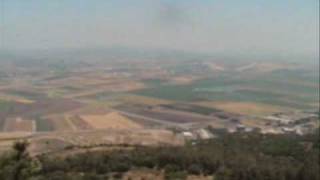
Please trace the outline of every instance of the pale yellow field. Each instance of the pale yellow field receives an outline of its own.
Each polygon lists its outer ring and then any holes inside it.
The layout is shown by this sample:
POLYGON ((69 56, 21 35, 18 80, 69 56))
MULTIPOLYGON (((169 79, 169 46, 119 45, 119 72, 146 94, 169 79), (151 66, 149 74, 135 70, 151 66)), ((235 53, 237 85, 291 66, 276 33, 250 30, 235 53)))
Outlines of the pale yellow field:
POLYGON ((138 124, 123 116, 117 112, 110 112, 110 113, 103 115, 84 115, 80 117, 92 127, 96 129, 105 129, 109 128, 120 129, 138 129, 142 128, 142 126, 138 124))
POLYGON ((216 102, 202 101, 204 102, 199 102, 195 104, 207 107, 215 108, 223 110, 227 112, 240 114, 245 115, 266 115, 270 114, 287 110, 287 109, 281 107, 258 103, 248 102, 216 102))

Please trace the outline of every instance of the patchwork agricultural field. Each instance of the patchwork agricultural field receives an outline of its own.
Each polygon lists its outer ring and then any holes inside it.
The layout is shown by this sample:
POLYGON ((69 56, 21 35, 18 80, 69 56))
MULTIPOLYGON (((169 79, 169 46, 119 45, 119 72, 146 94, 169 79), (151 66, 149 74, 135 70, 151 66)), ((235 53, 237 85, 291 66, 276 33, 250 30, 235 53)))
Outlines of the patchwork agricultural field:
POLYGON ((191 0, 119 0, 50 0, 0 0, 0 180, 278 180, 320 180, 320 96, 319 11, 320 0, 288 0, 284 1, 250 0, 245 1, 191 0))
POLYGON ((140 132, 146 129, 150 131, 163 130, 178 133, 173 135, 176 139, 185 131, 195 132, 198 136, 213 137, 203 132, 209 127, 220 129, 225 129, 232 132, 237 128, 258 129, 270 128, 264 118, 275 114, 302 111, 316 111, 319 106, 319 92, 318 83, 319 77, 313 65, 303 66, 292 63, 285 63, 271 62, 267 64, 246 61, 234 63, 229 61, 217 61, 207 57, 181 57, 172 54, 171 56, 129 57, 121 57, 119 61, 112 61, 115 57, 93 58, 90 62, 72 57, 70 61, 63 61, 51 59, 43 62, 29 60, 30 64, 26 65, 19 60, 10 61, 10 68, 20 73, 10 74, 5 65, 0 66, 0 73, 7 75, 0 79, 0 143, 4 147, 19 138, 1 140, 1 135, 6 137, 11 133, 26 133, 25 138, 30 136, 40 138, 50 136, 52 144, 56 144, 58 149, 69 146, 70 142, 65 142, 59 134, 69 134, 81 136, 75 141, 95 141, 91 134, 113 131, 124 131, 140 132), (86 139, 87 134, 90 138, 86 139), (203 60, 194 60, 198 58, 203 60))

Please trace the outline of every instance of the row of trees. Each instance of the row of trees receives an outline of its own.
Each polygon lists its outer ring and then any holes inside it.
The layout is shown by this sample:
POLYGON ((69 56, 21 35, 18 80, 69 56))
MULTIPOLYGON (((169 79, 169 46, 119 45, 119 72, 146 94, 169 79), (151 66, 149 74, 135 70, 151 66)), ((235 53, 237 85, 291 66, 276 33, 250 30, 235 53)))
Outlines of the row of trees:
POLYGON ((63 158, 42 156, 35 159, 30 159, 22 148, 15 146, 15 153, 9 158, 2 158, 0 165, 0 179, 36 179, 40 180, 45 179, 108 179, 111 173, 117 178, 121 178, 121 174, 133 169, 146 168, 157 170, 164 170, 167 179, 185 179, 188 174, 199 175, 212 175, 215 180, 262 180, 266 179, 270 180, 274 179, 285 180, 316 180, 320 179, 319 172, 319 133, 306 136, 284 135, 262 135, 254 133, 246 134, 227 134, 220 138, 188 144, 182 147, 136 147, 132 150, 119 150, 104 152, 89 152, 63 158))

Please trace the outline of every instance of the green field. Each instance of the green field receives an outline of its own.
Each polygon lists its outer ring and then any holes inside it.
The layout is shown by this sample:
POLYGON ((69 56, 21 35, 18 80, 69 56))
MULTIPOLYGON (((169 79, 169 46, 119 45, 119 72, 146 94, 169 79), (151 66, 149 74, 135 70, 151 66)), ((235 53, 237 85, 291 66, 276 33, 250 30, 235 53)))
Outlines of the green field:
POLYGON ((317 88, 317 84, 316 77, 301 73, 297 72, 277 72, 265 76, 249 77, 237 77, 235 74, 227 76, 226 75, 210 79, 200 80, 188 85, 160 85, 135 92, 136 94, 160 98, 172 100, 188 102, 204 100, 217 101, 244 101, 257 102, 295 108, 302 109, 311 108, 310 104, 316 104, 319 97, 319 88, 317 88))
POLYGON ((35 118, 36 122, 36 131, 44 132, 45 131, 53 131, 54 128, 53 128, 52 124, 45 119, 42 119, 41 117, 37 117, 35 118))
POLYGON ((11 106, 12 108, 13 104, 13 103, 8 101, 2 100, 0 98, 0 112, 5 112, 9 110, 11 106))

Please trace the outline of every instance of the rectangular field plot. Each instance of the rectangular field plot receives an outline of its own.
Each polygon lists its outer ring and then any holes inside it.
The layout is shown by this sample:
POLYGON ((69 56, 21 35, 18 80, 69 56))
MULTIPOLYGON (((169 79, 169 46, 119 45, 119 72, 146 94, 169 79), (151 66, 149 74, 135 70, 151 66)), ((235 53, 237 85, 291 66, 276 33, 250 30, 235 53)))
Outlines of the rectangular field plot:
POLYGON ((283 111, 287 111, 288 109, 283 108, 279 106, 274 106, 266 104, 257 103, 251 102, 244 102, 224 101, 199 101, 201 102, 196 102, 196 104, 202 106, 212 108, 216 108, 222 110, 226 112, 238 114, 243 115, 266 115, 274 113, 283 111))
POLYGON ((45 119, 38 117, 36 119, 36 131, 38 132, 53 131, 54 129, 53 125, 52 125, 51 121, 47 120, 49 119, 45 119))
POLYGON ((126 117, 117 112, 110 112, 110 113, 103 115, 84 115, 80 117, 84 120, 85 124, 86 123, 92 127, 96 129, 106 129, 110 128, 117 129, 139 129, 143 127, 139 124, 138 124, 126 117))
POLYGON ((36 124, 34 120, 26 120, 19 117, 15 118, 7 118, 5 123, 4 126, 3 130, 6 132, 32 132, 36 130, 36 124))
POLYGON ((133 115, 142 117, 142 118, 165 122, 170 123, 180 124, 187 123, 194 123, 205 122, 209 121, 214 120, 214 118, 210 116, 206 116, 190 112, 180 111, 159 107, 161 106, 155 106, 133 105, 122 105, 124 106, 120 106, 116 107, 116 109, 129 115, 133 115))
POLYGON ((214 113, 221 112, 220 110, 213 108, 204 107, 196 105, 188 104, 184 104, 178 103, 176 104, 170 104, 160 105, 160 107, 161 107, 174 110, 189 112, 205 115, 210 115, 214 113))

